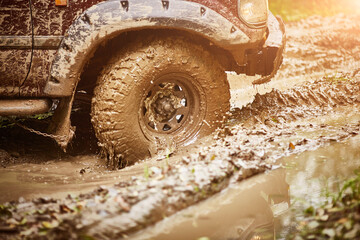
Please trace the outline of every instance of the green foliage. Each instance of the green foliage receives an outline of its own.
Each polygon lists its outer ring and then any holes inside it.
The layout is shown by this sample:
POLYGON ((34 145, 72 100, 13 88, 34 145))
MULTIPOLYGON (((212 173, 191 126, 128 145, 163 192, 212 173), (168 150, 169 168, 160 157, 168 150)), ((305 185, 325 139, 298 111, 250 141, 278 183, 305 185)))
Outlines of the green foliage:
POLYGON ((95 240, 95 238, 91 236, 87 235, 84 235, 80 236, 80 239, 83 240, 95 240))
POLYGON ((356 6, 353 2, 355 0, 300 0, 269 0, 269 5, 270 9, 275 15, 279 15, 286 21, 296 21, 307 17, 313 15, 329 16, 337 14, 342 12, 343 13, 355 12, 356 6))
POLYGON ((48 113, 32 115, 24 117, 19 117, 13 116, 1 117, 0 115, 0 128, 11 128, 15 126, 17 122, 18 123, 22 123, 30 119, 37 120, 46 120, 51 118, 53 114, 54 113, 50 112, 48 113))
POLYGON ((3 205, 0 205, 0 217, 5 216, 10 217, 12 216, 11 207, 3 205))
POLYGON ((46 119, 52 117, 53 113, 52 112, 48 112, 50 113, 38 114, 34 115, 29 117, 29 118, 41 120, 46 119))
POLYGON ((298 229, 299 231, 288 237, 292 239, 359 239, 360 237, 360 169, 355 170, 355 176, 344 183, 338 193, 332 195, 332 201, 326 203, 320 207, 315 209, 315 208, 311 206, 305 210, 304 214, 307 218, 299 224, 298 229))
POLYGON ((149 179, 151 172, 151 171, 147 165, 145 165, 144 170, 144 177, 147 179, 149 179))
POLYGON ((338 194, 336 198, 334 198, 333 202, 337 203, 338 202, 346 203, 347 200, 349 200, 349 198, 355 200, 360 200, 360 169, 356 169, 358 170, 355 170, 356 177, 346 181, 338 194))
POLYGON ((1 117, 0 115, 0 128, 10 128, 14 126, 15 126, 15 124, 13 118, 5 117, 1 117))
POLYGON ((331 75, 325 75, 323 79, 330 82, 334 84, 338 84, 345 81, 349 81, 351 80, 351 76, 350 78, 349 74, 339 73, 336 72, 335 74, 331 75))

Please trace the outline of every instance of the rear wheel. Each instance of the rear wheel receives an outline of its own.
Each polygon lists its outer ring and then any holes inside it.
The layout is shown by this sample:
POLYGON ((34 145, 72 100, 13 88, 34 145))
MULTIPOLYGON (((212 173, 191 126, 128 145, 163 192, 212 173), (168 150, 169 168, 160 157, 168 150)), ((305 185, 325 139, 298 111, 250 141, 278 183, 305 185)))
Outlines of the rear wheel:
POLYGON ((221 124, 224 115, 229 109, 229 87, 224 70, 214 57, 202 47, 181 38, 167 37, 147 39, 132 43, 114 57, 99 76, 92 103, 92 121, 99 144, 109 156, 111 166, 115 168, 122 167, 156 153, 158 149, 190 144, 200 137, 208 134, 221 124))

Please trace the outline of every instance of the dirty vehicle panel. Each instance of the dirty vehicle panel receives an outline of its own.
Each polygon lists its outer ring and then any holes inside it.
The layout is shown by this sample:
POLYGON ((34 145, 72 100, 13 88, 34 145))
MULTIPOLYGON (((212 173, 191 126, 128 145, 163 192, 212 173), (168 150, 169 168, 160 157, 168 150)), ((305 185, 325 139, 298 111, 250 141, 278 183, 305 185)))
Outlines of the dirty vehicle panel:
POLYGON ((73 21, 85 10, 102 0, 89 0, 69 1, 67 6, 56 6, 54 1, 45 0, 37 1, 21 0, 14 1, 10 0, 6 0, 1 2, 0 10, 2 23, 0 29, 0 38, 1 64, 0 76, 2 83, 15 79, 5 86, 2 84, 0 87, 0 96, 19 96, 33 97, 44 96, 43 90, 46 82, 49 77, 49 69, 63 36, 73 21), (14 66, 14 62, 19 63, 14 66), (11 93, 8 89, 13 89, 11 93), (31 2, 31 9, 29 2, 31 2))
POLYGON ((19 0, 15 1, 11 0, 1 1, 0 12, 0 84, 0 96, 8 96, 10 97, 19 95, 19 89, 26 78, 31 60, 31 15, 28 0, 19 0))
MULTIPOLYGON (((4 83, 12 78, 19 78, 15 81, 11 81, 12 94, 9 90, 9 86, 0 86, 1 96, 17 95, 33 97, 40 97, 54 94, 44 92, 45 83, 50 79, 50 67, 60 43, 68 29, 81 14, 87 9, 93 5, 103 1, 99 0, 89 0, 69 1, 67 6, 56 6, 54 1, 42 0, 44 1, 33 1, 30 12, 29 0, 21 1, 3 1, 1 7, 12 14, 3 14, 3 22, 0 34, 1 34, 2 69, 1 74, 4 83), (11 61, 7 61, 12 57, 16 62, 23 60, 21 70, 21 74, 14 74, 15 71, 11 61), (9 39, 13 40, 14 36, 20 36, 15 40, 20 41, 15 48, 22 48, 22 50, 11 49, 9 45, 9 39), (23 13, 19 13, 18 6, 20 6, 23 13), (30 72, 28 73, 31 60, 32 62, 30 72), (33 39, 31 38, 32 34, 33 29, 33 39), (16 16, 20 14, 23 17, 16 16)), ((201 11, 206 11, 205 7, 217 11, 223 16, 230 20, 233 25, 248 35, 258 35, 249 40, 258 43, 265 31, 265 28, 250 28, 244 25, 237 15, 237 1, 204 1, 194 0, 195 3, 200 4, 205 8, 199 10, 201 16, 201 11)), ((246 50, 235 46, 229 45, 228 48, 240 52, 246 50)), ((168 1, 161 1, 163 5, 173 5, 168 1)), ((121 1, 128 4, 130 8, 132 1, 121 1)), ((231 33, 234 29, 226 29, 231 33)), ((253 46, 247 46, 247 48, 253 48, 253 46)), ((244 58, 240 54, 238 58, 244 58)), ((232 43, 226 43, 227 46, 232 43)))
POLYGON ((224 71, 233 71, 253 76, 257 74, 263 76, 253 84, 268 82, 274 76, 282 61, 282 54, 285 42, 285 30, 281 19, 276 19, 268 10, 268 0, 225 0, 221 1, 197 0, 185 1, 169 0, 106 0, 79 0, 75 1, 57 0, 22 0, 12 1, 6 0, 1 2, 0 51, 1 55, 0 80, 0 115, 15 115, 22 116, 45 112, 50 108, 52 99, 60 99, 49 128, 49 132, 60 137, 54 138, 62 148, 66 147, 75 133, 69 119, 76 91, 84 93, 91 108, 92 121, 99 140, 99 145, 114 158, 124 158, 131 147, 143 144, 145 154, 153 152, 153 145, 163 138, 183 139, 177 143, 187 144, 219 125, 224 114, 229 108, 229 88, 224 71), (133 131, 139 134, 142 142, 125 143, 124 124, 130 118, 139 123, 133 131), (197 76, 189 67, 200 68, 213 70, 206 79, 197 76), (220 102, 206 100, 219 94, 223 97, 220 102), (124 104, 136 104, 131 112, 125 111, 124 104), (162 60, 161 54, 165 54, 174 65, 162 60), (140 59, 133 61, 134 57, 143 52, 147 53, 140 59), (208 57, 212 61, 206 63, 199 56, 208 57), (193 134, 185 133, 190 123, 193 134), (109 99, 102 92, 106 90, 113 97, 109 99), (81 90, 84 85, 93 86, 88 90, 81 90), (131 93, 138 95, 133 100, 128 97, 131 93), (176 51, 182 53, 182 59, 178 59, 176 51), (104 108, 98 101, 110 104, 104 108), (207 90, 211 85, 220 90, 207 90), (197 58, 189 49, 196 49, 197 58), (110 135, 102 136, 103 132, 111 131, 110 135), (182 52, 178 45, 182 45, 186 51, 182 52), (133 116, 123 118, 122 114, 129 114, 133 116), (110 112, 105 112, 113 106, 117 106, 110 112), (22 109, 22 105, 27 105, 27 109, 22 109), (102 129, 108 123, 113 124, 102 129), (148 114, 155 113, 155 118, 148 114), (143 96, 145 90, 149 93, 143 96))

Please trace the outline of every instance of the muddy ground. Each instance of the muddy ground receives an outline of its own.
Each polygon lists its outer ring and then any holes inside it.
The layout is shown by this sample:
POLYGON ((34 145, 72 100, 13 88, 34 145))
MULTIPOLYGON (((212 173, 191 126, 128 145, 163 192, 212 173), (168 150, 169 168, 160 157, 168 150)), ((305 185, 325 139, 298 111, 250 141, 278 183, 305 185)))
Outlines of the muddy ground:
MULTIPOLYGON (((251 78, 238 77, 230 73, 229 78, 232 89, 232 114, 226 126, 196 145, 173 152, 164 152, 161 156, 141 162, 133 166, 117 171, 108 171, 99 155, 93 137, 88 135, 86 131, 79 133, 70 153, 64 154, 48 139, 33 135, 18 127, 1 129, 0 156, 1 166, 0 201, 4 203, 1 207, 0 235, 5 237, 56 238, 75 239, 81 237, 92 237, 100 239, 110 239, 127 237, 192 205, 208 198, 236 183, 256 174, 269 171, 280 166, 278 160, 284 156, 297 154, 339 141, 343 141, 360 133, 360 119, 351 121, 345 118, 343 123, 334 126, 325 122, 307 121, 317 116, 328 116, 348 114, 348 108, 358 113, 360 100, 360 16, 339 16, 326 18, 314 17, 294 23, 287 24, 288 42, 283 65, 275 79, 268 84, 256 88, 251 85, 251 78), (301 132, 306 130, 315 133, 309 137, 301 138, 301 132)), ((37 119, 26 123, 38 125, 37 119)))

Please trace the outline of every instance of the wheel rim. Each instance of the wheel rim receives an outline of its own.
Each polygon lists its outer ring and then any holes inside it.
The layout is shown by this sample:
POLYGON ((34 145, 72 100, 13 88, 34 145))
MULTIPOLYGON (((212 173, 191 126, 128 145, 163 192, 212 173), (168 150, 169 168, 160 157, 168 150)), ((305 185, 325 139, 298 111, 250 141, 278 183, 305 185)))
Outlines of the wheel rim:
POLYGON ((151 140, 155 137, 160 137, 170 135, 173 137, 176 142, 181 143, 195 136, 200 127, 203 116, 201 107, 200 106, 200 94, 201 90, 194 84, 192 77, 185 74, 177 73, 171 73, 162 76, 153 81, 146 91, 142 99, 139 114, 140 125, 146 137, 151 140))

